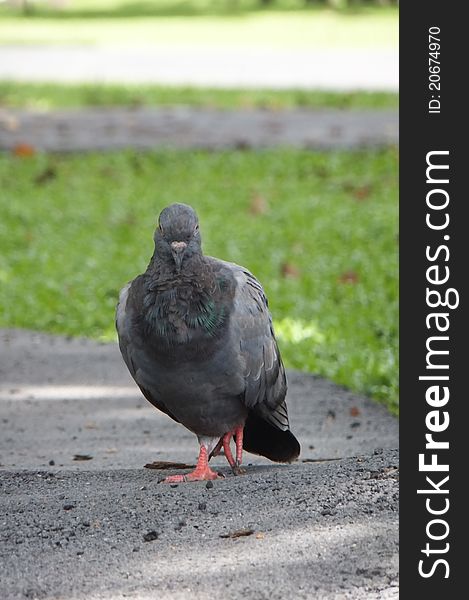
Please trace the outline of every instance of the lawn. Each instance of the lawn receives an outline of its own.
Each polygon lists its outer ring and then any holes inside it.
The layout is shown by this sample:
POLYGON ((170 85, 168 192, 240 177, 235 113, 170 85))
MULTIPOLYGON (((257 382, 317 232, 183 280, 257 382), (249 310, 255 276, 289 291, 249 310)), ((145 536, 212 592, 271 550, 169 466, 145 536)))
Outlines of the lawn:
POLYGON ((81 84, 69 85, 33 83, 21 83, 0 81, 0 107, 13 108, 22 108, 45 111, 60 108, 77 108, 102 106, 163 106, 186 105, 205 108, 234 109, 266 108, 276 110, 304 108, 373 109, 398 109, 398 95, 394 93, 361 91, 345 93, 340 93, 312 90, 284 90, 218 89, 149 85, 123 85, 81 84))
POLYGON ((105 340, 115 340, 114 311, 119 288, 145 268, 152 252, 152 233, 159 210, 174 201, 190 203, 199 211, 205 252, 247 266, 262 281, 268 295, 281 350, 288 367, 322 374, 352 389, 383 401, 395 413, 398 401, 397 207, 397 151, 390 150, 322 153, 290 149, 216 152, 188 151, 123 152, 59 156, 40 154, 29 156, 0 155, 0 327, 20 327, 105 340))
POLYGON ((171 46, 233 46, 237 47, 258 46, 288 49, 303 48, 307 49, 340 47, 381 48, 396 49, 398 44, 398 10, 394 8, 379 8, 368 5, 340 11, 328 9, 317 5, 310 6, 302 0, 280 0, 262 9, 260 0, 160 0, 137 2, 126 0, 71 0, 59 8, 53 8, 51 3, 31 2, 31 9, 26 15, 6 5, 0 5, 0 44, 143 44, 171 46))

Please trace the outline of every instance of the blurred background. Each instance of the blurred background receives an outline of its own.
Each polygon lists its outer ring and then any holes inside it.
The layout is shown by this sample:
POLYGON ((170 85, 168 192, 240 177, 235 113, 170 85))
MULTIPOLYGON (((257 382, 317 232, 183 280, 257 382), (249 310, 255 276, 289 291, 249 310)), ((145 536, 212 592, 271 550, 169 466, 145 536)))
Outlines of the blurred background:
POLYGON ((395 414, 398 408, 398 274, 397 270, 398 168, 398 6, 389 0, 363 2, 348 0, 1 0, 0 11, 0 327, 18 327, 109 341, 115 340, 114 309, 120 287, 145 269, 153 249, 152 236, 159 211, 172 202, 190 203, 199 212, 205 253, 247 266, 265 285, 284 362, 290 368, 317 373, 384 403, 395 414))

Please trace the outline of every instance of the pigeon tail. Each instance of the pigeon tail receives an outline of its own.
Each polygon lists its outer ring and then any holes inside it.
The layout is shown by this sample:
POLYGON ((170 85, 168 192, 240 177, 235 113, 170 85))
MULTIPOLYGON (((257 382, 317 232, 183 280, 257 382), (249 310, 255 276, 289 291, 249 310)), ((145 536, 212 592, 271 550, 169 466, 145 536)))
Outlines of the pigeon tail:
POLYGON ((290 430, 281 430, 254 412, 250 411, 244 427, 243 449, 248 452, 263 456, 275 462, 292 462, 300 455, 300 444, 290 430))

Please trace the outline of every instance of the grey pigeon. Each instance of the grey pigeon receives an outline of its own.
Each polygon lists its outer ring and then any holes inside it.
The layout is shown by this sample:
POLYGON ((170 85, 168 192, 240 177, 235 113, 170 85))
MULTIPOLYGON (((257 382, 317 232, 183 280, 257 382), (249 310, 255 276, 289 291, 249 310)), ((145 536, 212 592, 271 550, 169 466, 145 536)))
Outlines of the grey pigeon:
POLYGON ((121 290, 116 313, 116 324, 122 356, 132 376, 147 399, 156 407, 194 433, 198 438, 200 449, 197 465, 192 474, 168 476, 164 482, 216 479, 219 475, 209 467, 208 461, 222 449, 234 473, 241 473, 242 449, 277 462, 291 462, 299 456, 300 445, 290 430, 285 398, 287 390, 286 375, 274 334, 266 297, 260 283, 246 268, 202 254, 198 217, 190 205, 174 204, 162 210, 154 236, 155 250, 145 273, 138 276, 121 290), (234 438, 236 448, 235 458, 231 451, 230 442, 234 438))

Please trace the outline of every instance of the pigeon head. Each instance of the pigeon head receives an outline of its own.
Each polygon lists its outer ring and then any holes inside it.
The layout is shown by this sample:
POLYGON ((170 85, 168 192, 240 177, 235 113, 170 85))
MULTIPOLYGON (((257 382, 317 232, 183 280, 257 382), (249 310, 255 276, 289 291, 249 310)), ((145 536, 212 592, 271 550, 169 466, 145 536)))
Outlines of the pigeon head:
POLYGON ((154 237, 156 254, 166 262, 173 262, 177 272, 180 272, 184 261, 197 254, 201 255, 201 240, 199 230, 199 224, 197 215, 193 209, 188 205, 176 203, 169 206, 161 211, 154 237))

